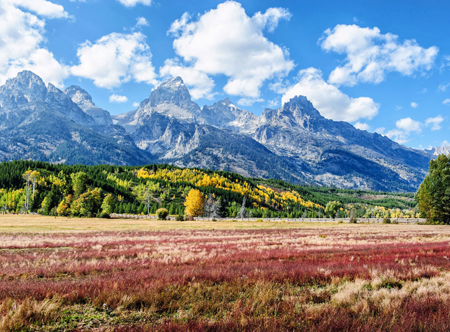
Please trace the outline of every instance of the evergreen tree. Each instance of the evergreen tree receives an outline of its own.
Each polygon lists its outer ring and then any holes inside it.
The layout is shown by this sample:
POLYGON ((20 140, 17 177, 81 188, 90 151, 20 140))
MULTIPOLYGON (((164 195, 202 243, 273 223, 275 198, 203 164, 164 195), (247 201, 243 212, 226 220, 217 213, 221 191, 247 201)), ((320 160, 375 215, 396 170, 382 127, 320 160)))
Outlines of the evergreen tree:
POLYGON ((430 222, 438 223, 438 222, 450 224, 450 157, 440 154, 436 160, 431 160, 429 164, 429 173, 420 186, 415 198, 418 203, 418 207, 421 214, 427 218, 430 222))

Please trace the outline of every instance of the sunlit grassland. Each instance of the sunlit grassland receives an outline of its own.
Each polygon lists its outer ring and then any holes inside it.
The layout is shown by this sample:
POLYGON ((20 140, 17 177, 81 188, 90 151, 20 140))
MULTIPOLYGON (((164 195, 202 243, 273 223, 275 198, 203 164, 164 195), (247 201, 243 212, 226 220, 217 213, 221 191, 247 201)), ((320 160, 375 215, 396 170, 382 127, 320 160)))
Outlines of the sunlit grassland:
POLYGON ((142 220, 58 218, 35 216, 0 216, 0 331, 300 331, 450 331, 450 227, 446 226, 268 222, 222 222, 202 221, 186 222, 142 220))
MULTIPOLYGON (((290 222, 277 221, 272 222, 230 221, 182 221, 146 219, 112 219, 55 217, 36 215, 0 215, 0 233, 41 232, 65 232, 108 231, 133 230, 137 231, 154 230, 179 229, 246 229, 287 228, 310 227, 313 225, 317 227, 341 227, 345 225, 332 222, 328 223, 290 222)), ((345 227, 355 227, 355 225, 346 224, 345 227)))

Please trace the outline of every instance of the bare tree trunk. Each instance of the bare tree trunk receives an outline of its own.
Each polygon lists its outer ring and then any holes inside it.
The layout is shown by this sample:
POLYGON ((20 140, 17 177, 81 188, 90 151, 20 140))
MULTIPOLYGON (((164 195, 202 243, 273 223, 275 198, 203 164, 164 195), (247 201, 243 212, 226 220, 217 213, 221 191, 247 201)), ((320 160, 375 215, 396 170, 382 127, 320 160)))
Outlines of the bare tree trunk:
POLYGON ((26 184, 26 189, 25 206, 25 214, 27 214, 29 209, 29 193, 30 189, 29 191, 30 184, 29 179, 27 179, 26 184))
POLYGON ((243 201, 239 214, 241 219, 244 219, 246 217, 245 210, 246 198, 244 195, 243 201))

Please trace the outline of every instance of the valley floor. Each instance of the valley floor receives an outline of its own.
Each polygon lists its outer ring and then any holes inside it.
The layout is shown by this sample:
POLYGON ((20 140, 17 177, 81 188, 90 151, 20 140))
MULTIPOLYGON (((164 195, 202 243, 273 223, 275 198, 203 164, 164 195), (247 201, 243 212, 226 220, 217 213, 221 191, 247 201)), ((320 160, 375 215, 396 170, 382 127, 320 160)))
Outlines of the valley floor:
POLYGON ((328 223, 324 224, 268 222, 212 222, 206 221, 184 222, 147 220, 89 219, 0 215, 0 331, 399 331, 450 331, 450 226, 348 224, 328 223))

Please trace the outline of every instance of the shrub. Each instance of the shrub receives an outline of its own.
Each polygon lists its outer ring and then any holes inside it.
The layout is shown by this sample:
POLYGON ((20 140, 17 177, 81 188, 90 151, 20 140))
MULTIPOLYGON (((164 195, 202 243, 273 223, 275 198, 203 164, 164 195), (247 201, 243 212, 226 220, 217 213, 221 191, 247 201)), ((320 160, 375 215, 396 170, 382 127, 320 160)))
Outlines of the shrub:
POLYGON ((180 214, 181 215, 177 215, 176 217, 176 221, 184 221, 185 220, 184 216, 180 214))
POLYGON ((341 220, 337 222, 340 224, 343 223, 343 220, 341 220))
POLYGON ((156 211, 156 214, 158 218, 158 220, 165 220, 167 217, 169 213, 168 210, 164 208, 161 208, 156 211))
POLYGON ((383 224, 391 224, 391 219, 388 217, 384 217, 383 220, 383 224))
POLYGON ((397 220, 393 220, 392 219, 391 224, 398 224, 398 221, 397 220))
POLYGON ((351 217, 350 219, 350 223, 355 223, 356 225, 357 221, 357 218, 355 217, 351 217))

